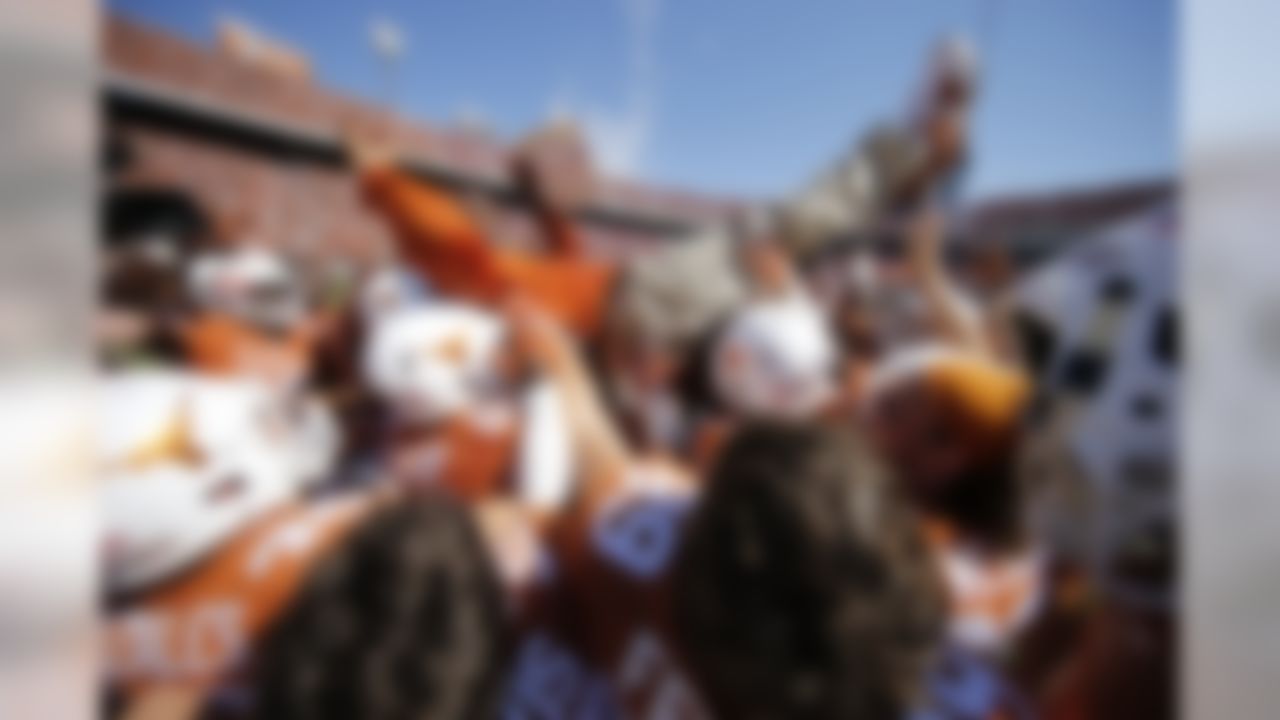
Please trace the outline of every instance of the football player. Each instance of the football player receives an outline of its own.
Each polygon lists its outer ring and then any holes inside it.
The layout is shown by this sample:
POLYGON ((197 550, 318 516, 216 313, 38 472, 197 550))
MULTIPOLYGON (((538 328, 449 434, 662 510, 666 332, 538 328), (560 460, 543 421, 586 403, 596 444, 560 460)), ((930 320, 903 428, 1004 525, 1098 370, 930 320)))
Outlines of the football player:
POLYGON ((1043 555, 1026 533, 1022 494, 1016 481, 1022 415, 1029 392, 1029 381, 1016 367, 970 351, 942 345, 928 345, 892 352, 872 373, 864 400, 865 418, 876 443, 923 514, 938 561, 947 578, 953 609, 952 634, 961 644, 986 652, 1001 650, 1032 620, 1043 588, 1043 555))
POLYGON ((512 347, 504 318, 490 311, 465 303, 439 301, 387 313, 374 323, 365 351, 364 368, 367 382, 389 410, 390 424, 383 452, 391 476, 404 485, 440 487, 469 502, 500 494, 511 495, 554 513, 568 493, 572 469, 557 396, 524 366, 512 347))
POLYGON ((514 717, 659 717, 807 718, 900 717, 928 702, 923 688, 942 635, 944 602, 941 585, 917 518, 901 486, 880 468, 868 444, 845 428, 817 428, 780 420, 749 424, 734 435, 711 477, 701 483, 672 463, 648 460, 631 451, 613 427, 572 347, 551 320, 526 308, 518 309, 520 331, 563 398, 582 480, 574 501, 547 534, 567 621, 528 633, 518 654, 507 702, 514 717))
POLYGON ((497 572, 482 537, 486 523, 449 500, 438 497, 406 499, 388 491, 304 500, 304 469, 291 445, 298 441, 273 394, 241 382, 176 374, 145 373, 106 381, 100 458, 106 603, 104 629, 108 688, 126 717, 152 717, 486 717, 486 705, 495 696, 506 620, 497 572))

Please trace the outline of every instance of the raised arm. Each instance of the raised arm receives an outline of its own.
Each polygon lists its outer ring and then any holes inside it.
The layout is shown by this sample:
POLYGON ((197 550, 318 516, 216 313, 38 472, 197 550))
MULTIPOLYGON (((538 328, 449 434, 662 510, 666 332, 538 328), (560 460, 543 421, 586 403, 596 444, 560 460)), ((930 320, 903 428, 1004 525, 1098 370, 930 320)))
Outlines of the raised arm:
POLYGON ((930 207, 917 212, 908 222, 905 229, 908 269, 924 301, 929 320, 941 340, 952 345, 988 355, 994 354, 995 348, 980 309, 955 286, 946 267, 943 252, 944 229, 941 211, 930 207))
POLYGON ((579 506, 589 512, 614 491, 634 461, 633 454, 605 409, 596 388, 573 340, 551 317, 529 302, 518 299, 508 303, 508 316, 518 344, 546 376, 561 398, 579 473, 579 506))
POLYGON ((565 258, 582 258, 586 252, 585 242, 573 218, 574 212, 584 206, 590 197, 595 180, 586 144, 576 127, 569 123, 553 123, 525 137, 514 149, 511 158, 512 175, 531 203, 534 217, 548 255, 565 258))
POLYGON ((349 129, 346 139, 349 157, 367 203, 390 223, 401 257, 428 277, 431 284, 445 292, 476 300, 490 301, 500 296, 506 288, 498 262, 481 227, 468 213, 460 201, 432 184, 398 169, 396 153, 391 143, 366 132, 349 129))
POLYGON ((552 255, 569 258, 582 257, 586 255, 586 244, 573 219, 566 212, 537 200, 534 213, 540 231, 548 250, 552 255))
MULTIPOLYGON (((578 336, 587 338, 596 332, 617 277, 617 268, 609 263, 578 256, 573 244, 578 241, 566 235, 560 241, 562 252, 547 255, 491 245, 481 228, 459 200, 426 182, 394 169, 392 152, 356 134, 348 146, 370 204, 391 222, 403 257, 427 275, 432 286, 444 293, 473 301, 492 304, 516 291, 533 300, 578 336)), ((576 232, 562 212, 557 221, 563 220, 560 235, 576 232)))

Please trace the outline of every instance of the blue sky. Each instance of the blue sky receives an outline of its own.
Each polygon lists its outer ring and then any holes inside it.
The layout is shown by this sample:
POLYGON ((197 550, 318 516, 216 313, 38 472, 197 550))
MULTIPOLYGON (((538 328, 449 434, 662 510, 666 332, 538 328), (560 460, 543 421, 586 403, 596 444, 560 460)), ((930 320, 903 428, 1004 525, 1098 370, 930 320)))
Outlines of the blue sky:
POLYGON ((952 29, 972 33, 980 46, 986 79, 975 124, 976 160, 966 193, 973 198, 1169 175, 1176 167, 1174 0, 448 0, 110 0, 109 6, 192 38, 208 41, 220 16, 236 16, 308 52, 323 84, 380 101, 388 94, 368 37, 373 18, 386 18, 400 27, 407 45, 396 103, 403 112, 435 123, 480 115, 501 135, 516 136, 557 110, 580 116, 609 168, 644 179, 716 192, 765 197, 798 186, 875 121, 903 115, 918 82, 927 49, 936 36, 952 29))

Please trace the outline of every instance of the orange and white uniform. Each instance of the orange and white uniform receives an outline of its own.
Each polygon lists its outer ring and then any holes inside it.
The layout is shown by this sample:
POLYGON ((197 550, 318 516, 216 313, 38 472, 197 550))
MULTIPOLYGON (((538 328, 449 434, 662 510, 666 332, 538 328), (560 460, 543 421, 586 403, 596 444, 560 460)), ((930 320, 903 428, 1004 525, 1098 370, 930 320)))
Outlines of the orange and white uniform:
POLYGON ((672 565, 681 541, 684 521, 697 498, 695 483, 683 470, 666 463, 646 462, 632 468, 617 488, 590 508, 551 530, 548 541, 555 560, 556 599, 562 613, 557 621, 529 631, 518 652, 508 703, 510 717, 586 718, 596 717, 696 719, 710 717, 680 659, 670 612, 672 565))
POLYGON ((266 333, 240 320, 221 313, 207 313, 192 321, 185 329, 183 335, 189 360, 194 368, 205 375, 246 378, 264 381, 270 385, 294 386, 305 380, 310 371, 317 334, 316 325, 307 324, 278 335, 266 333))
POLYGON ((465 500, 474 500, 509 491, 547 510, 558 509, 570 487, 570 453, 557 395, 544 383, 521 383, 515 387, 500 369, 507 330, 500 318, 476 306, 451 302, 437 302, 384 315, 375 325, 364 358, 365 374, 371 386, 390 407, 401 430, 389 457, 395 479, 411 486, 444 487, 465 500))
POLYGON ((335 547, 372 507, 367 496, 334 499, 308 505, 290 504, 268 514, 192 568, 154 588, 119 613, 108 615, 105 629, 106 669, 113 683, 127 693, 162 685, 185 685, 215 692, 235 685, 253 647, 289 604, 316 563, 335 547))
POLYGON ((474 502, 500 496, 518 499, 536 512, 555 513, 568 501, 573 489, 573 466, 566 429, 558 420, 554 397, 549 398, 544 385, 524 389, 518 401, 497 402, 458 413, 420 439, 399 443, 391 452, 391 471, 398 484, 414 488, 443 488, 463 501, 474 502))
POLYGON ((509 408, 498 406, 460 413, 447 421, 424 439, 410 442, 391 451, 391 472, 398 483, 418 488, 443 488, 464 501, 476 501, 512 490, 513 468, 518 452, 520 420, 509 408))
POLYGON ((495 493, 506 484, 517 442, 518 418, 507 402, 486 397, 501 383, 496 367, 506 329, 497 317, 476 307, 459 303, 433 303, 386 314, 374 324, 364 359, 365 374, 371 386, 391 408, 398 423, 404 427, 388 457, 395 480, 415 487, 445 487, 464 499, 475 500, 495 493))
MULTIPOLYGON (((561 251, 543 256, 495 246, 458 200, 430 184, 399 171, 389 168, 367 172, 361 180, 367 202, 387 218, 395 233, 403 259, 424 274, 439 294, 479 303, 491 303, 514 291, 535 300, 551 315, 581 337, 596 332, 617 274, 617 267, 562 250, 580 246, 576 238, 551 238, 551 245, 561 251)), ((547 223, 559 233, 575 233, 571 222, 547 223)))
POLYGON ((100 390, 99 477, 98 493, 104 589, 114 598, 127 601, 105 617, 106 668, 114 686, 126 693, 167 684, 214 691, 229 683, 257 638, 285 606, 313 564, 365 513, 363 500, 335 500, 303 507, 299 498, 305 487, 312 447, 296 434, 276 395, 254 383, 167 372, 147 371, 106 377, 100 390))

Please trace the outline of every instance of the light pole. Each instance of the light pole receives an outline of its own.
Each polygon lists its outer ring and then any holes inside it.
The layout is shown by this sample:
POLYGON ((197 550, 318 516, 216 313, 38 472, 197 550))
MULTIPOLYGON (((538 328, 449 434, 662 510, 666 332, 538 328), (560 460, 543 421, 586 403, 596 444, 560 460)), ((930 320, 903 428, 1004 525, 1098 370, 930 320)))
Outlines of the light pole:
POLYGON ((371 21, 369 30, 371 43, 380 60, 384 77, 384 101, 389 111, 394 114, 398 109, 398 102, 400 62, 403 56, 406 46, 401 30, 397 24, 384 17, 378 17, 371 21))

